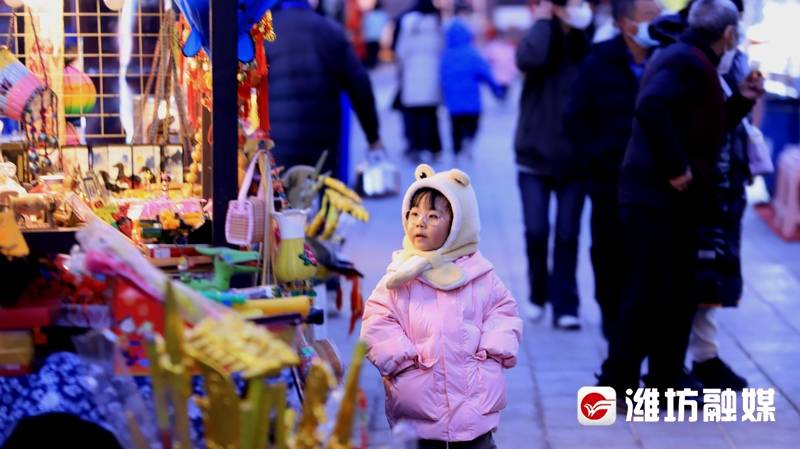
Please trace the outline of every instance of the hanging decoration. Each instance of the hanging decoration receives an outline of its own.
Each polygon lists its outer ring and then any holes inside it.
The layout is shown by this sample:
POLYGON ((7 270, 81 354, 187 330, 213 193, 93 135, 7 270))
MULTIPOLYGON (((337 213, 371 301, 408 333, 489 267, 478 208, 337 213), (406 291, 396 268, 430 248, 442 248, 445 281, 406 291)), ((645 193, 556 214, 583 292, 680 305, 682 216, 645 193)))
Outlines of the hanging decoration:
MULTIPOLYGON (((202 48, 210 55, 210 28, 208 20, 209 14, 209 0, 176 0, 176 4, 186 18, 191 30, 183 46, 183 55, 190 57, 197 55, 202 48)), ((256 48, 258 44, 254 42, 250 34, 251 28, 263 18, 266 12, 276 4, 278 0, 238 0, 237 28, 239 33, 237 40, 237 52, 240 62, 247 63, 251 62, 257 53, 256 48)))
POLYGON ((97 94, 95 86, 90 77, 83 72, 71 65, 67 65, 64 70, 63 87, 63 93, 64 113, 70 115, 81 115, 93 111, 97 100, 97 94))

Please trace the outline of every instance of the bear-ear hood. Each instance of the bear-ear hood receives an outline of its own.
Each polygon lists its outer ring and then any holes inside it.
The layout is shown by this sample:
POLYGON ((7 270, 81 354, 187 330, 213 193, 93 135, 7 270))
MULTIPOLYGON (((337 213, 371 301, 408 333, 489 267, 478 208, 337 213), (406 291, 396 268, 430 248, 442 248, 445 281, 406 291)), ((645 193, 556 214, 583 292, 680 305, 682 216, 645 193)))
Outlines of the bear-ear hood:
POLYGON ((433 168, 426 164, 420 164, 415 171, 416 180, 408 189, 404 197, 401 217, 403 221, 411 207, 411 201, 415 193, 424 188, 432 188, 442 193, 449 202, 453 213, 450 231, 447 239, 441 248, 436 252, 445 253, 469 245, 477 246, 479 242, 480 226, 479 212, 477 198, 468 175, 459 169, 453 169, 437 173, 433 168))
POLYGON ((391 289, 396 288, 420 275, 426 283, 442 290, 451 290, 464 285, 472 279, 455 261, 462 257, 474 254, 478 251, 480 224, 477 198, 471 185, 469 176, 461 170, 454 169, 438 173, 429 165, 421 164, 415 171, 416 180, 406 192, 403 202, 401 217, 403 221, 411 207, 411 200, 416 192, 424 188, 431 188, 441 192, 450 204, 453 215, 449 235, 442 247, 432 251, 420 251, 415 249, 406 235, 403 241, 403 249, 394 253, 387 278, 386 286, 391 289))

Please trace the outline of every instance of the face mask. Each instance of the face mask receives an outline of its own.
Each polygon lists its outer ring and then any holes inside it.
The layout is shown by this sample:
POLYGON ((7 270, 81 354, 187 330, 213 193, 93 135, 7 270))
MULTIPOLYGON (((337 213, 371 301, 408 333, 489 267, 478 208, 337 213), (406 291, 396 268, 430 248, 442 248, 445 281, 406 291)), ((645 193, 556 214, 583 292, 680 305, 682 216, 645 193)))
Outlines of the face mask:
POLYGON ((592 23, 592 11, 588 4, 585 2, 578 6, 568 6, 564 8, 565 14, 564 20, 566 24, 575 29, 584 30, 592 23))
POLYGON ((650 22, 640 22, 637 26, 637 33, 631 37, 636 43, 638 45, 643 48, 648 48, 653 47, 659 45, 660 42, 654 39, 650 35, 649 30, 650 22))
POLYGON ((717 70, 719 74, 723 75, 727 74, 730 70, 733 64, 736 53, 736 47, 725 51, 720 60, 717 70))

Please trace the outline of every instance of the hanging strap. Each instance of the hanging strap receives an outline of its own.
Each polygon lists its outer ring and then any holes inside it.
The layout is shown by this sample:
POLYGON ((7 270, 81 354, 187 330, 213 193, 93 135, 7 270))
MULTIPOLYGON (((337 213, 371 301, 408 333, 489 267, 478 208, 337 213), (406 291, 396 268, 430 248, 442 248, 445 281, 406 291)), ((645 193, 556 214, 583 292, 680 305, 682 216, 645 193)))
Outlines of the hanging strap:
POLYGON ((242 201, 247 198, 247 194, 252 183, 252 179, 254 174, 255 167, 259 160, 259 156, 266 152, 263 150, 258 150, 253 156, 250 162, 248 167, 237 197, 238 201, 242 201))

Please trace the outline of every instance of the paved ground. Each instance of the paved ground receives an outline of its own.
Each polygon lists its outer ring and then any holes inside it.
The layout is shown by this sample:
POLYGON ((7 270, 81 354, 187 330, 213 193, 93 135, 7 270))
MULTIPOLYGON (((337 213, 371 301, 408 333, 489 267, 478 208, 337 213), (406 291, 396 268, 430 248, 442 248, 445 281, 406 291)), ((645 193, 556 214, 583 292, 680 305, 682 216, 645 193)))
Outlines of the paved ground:
MULTIPOLYGON (((546 320, 538 324, 526 324, 519 365, 508 373, 510 402, 495 438, 500 449, 623 448, 651 449, 681 447, 721 448, 797 448, 800 437, 800 266, 800 244, 786 244, 777 237, 749 210, 744 225, 744 250, 745 296, 739 309, 721 311, 721 355, 755 387, 775 387, 777 423, 680 423, 632 424, 620 419, 612 427, 590 428, 579 426, 576 417, 576 394, 579 387, 592 384, 606 349, 599 330, 599 311, 593 298, 593 279, 589 261, 587 225, 583 229, 578 273, 582 300, 581 311, 583 330, 574 334, 555 331, 546 320)), ((528 296, 521 212, 511 147, 516 111, 515 100, 503 106, 488 100, 474 161, 461 165, 472 177, 481 206, 482 232, 481 251, 494 263, 501 278, 520 301, 528 296)), ((363 294, 368 295, 389 262, 391 251, 399 247, 402 235, 399 213, 400 197, 367 202, 373 218, 369 224, 352 227, 346 252, 366 274, 363 294)), ((383 127, 382 135, 390 153, 396 156, 404 172, 404 186, 410 184, 414 167, 400 158, 402 145, 399 116, 388 108, 394 91, 391 72, 386 70, 374 74, 383 127)), ((383 412, 383 390, 375 368, 366 366, 362 382, 369 395, 370 409, 371 448, 388 445, 390 434, 383 412)), ((345 357, 356 338, 346 336, 346 317, 330 320, 329 331, 345 357)), ((354 137, 354 160, 363 158, 363 139, 357 130, 354 137)), ((453 165, 449 157, 434 167, 443 170, 453 165)), ((584 221, 591 206, 587 203, 584 221)))

